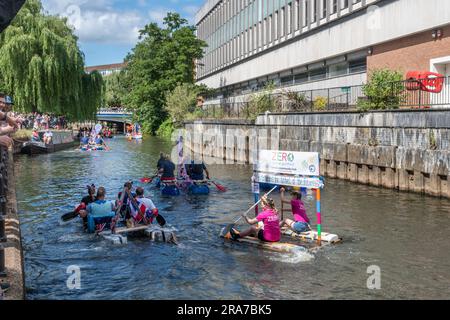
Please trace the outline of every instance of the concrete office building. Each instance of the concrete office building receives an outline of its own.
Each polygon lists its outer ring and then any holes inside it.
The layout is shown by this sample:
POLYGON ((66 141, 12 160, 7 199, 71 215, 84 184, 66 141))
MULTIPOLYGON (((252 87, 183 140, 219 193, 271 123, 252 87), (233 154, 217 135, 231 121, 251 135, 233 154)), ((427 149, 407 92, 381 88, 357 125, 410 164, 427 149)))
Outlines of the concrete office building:
POLYGON ((197 63, 197 81, 210 87, 220 89, 217 95, 209 99, 206 104, 217 101, 243 99, 250 93, 261 89, 270 80, 278 86, 295 91, 353 86, 363 84, 371 70, 385 67, 406 73, 411 70, 429 70, 450 76, 450 1, 446 0, 207 0, 196 16, 197 35, 208 43, 204 58, 197 63))

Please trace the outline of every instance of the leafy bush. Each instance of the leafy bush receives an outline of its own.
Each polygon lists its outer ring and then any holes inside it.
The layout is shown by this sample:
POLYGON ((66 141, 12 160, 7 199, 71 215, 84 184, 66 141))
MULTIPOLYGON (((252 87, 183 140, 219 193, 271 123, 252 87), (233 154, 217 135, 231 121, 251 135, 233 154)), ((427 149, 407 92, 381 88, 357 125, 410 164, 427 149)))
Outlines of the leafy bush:
POLYGON ((248 105, 248 114, 250 119, 255 120, 259 114, 267 112, 267 111, 272 112, 277 109, 277 99, 273 97, 272 93, 275 87, 274 83, 269 83, 262 92, 253 95, 249 98, 248 105))
POLYGON ((362 90, 367 99, 359 99, 358 104, 358 108, 363 111, 367 110, 388 109, 392 108, 395 109, 399 107, 403 100, 403 95, 404 87, 401 82, 403 79, 403 75, 399 72, 385 69, 374 70, 370 77, 368 83, 364 85, 362 90))
POLYGON ((173 133, 175 129, 172 120, 168 119, 164 121, 158 129, 156 133, 159 136, 165 138, 171 138, 172 134, 173 133))
POLYGON ((190 83, 186 83, 176 87, 173 91, 168 94, 166 98, 166 109, 171 119, 174 123, 176 127, 182 126, 184 121, 193 119, 200 114, 197 105, 197 99, 198 95, 202 92, 204 88, 190 83))
POLYGON ((291 91, 287 91, 283 93, 283 94, 287 101, 288 105, 291 110, 298 111, 307 109, 309 103, 307 99, 305 94, 291 91))
POLYGON ((322 111, 325 110, 328 104, 328 99, 324 97, 320 96, 319 96, 314 99, 313 106, 314 110, 318 111, 322 111))

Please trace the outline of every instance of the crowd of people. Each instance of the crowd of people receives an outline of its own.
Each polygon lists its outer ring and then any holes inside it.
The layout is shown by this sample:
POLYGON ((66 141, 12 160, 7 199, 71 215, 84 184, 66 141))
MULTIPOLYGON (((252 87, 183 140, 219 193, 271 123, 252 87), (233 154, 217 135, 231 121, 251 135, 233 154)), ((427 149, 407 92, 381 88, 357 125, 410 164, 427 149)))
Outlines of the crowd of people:
POLYGON ((54 129, 59 130, 66 129, 68 124, 67 119, 63 116, 58 116, 46 114, 36 113, 23 114, 17 113, 12 113, 13 116, 20 121, 19 129, 30 129, 43 130, 54 129))

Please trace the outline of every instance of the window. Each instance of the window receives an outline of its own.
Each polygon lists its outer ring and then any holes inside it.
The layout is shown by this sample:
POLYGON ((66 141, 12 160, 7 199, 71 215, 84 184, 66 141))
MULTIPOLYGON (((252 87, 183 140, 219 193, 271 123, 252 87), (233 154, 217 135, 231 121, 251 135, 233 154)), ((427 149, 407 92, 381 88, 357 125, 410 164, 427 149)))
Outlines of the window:
POLYGON ((366 58, 365 58, 349 62, 349 73, 353 73, 364 72, 367 70, 367 62, 366 58))
POLYGON ((303 72, 305 73, 301 73, 294 76, 294 81, 296 84, 301 83, 307 82, 309 78, 307 72, 303 72))
POLYGON ((327 14, 328 6, 328 0, 322 0, 322 14, 321 18, 326 18, 327 14))
POLYGON ((293 84, 294 80, 294 77, 292 76, 285 76, 287 77, 282 77, 280 81, 282 86, 290 85, 293 84))
POLYGON ((348 73, 348 68, 349 66, 347 62, 345 62, 341 63, 332 65, 329 66, 329 77, 334 77, 344 75, 348 73))
POLYGON ((331 14, 335 14, 337 12, 338 0, 333 0, 332 3, 332 5, 331 14))
POLYGON ((309 73, 309 77, 311 81, 315 80, 319 80, 324 79, 327 77, 327 68, 325 67, 317 69, 313 70, 312 69, 309 73))
POLYGON ((303 14, 302 13, 303 27, 306 27, 308 25, 309 21, 308 22, 310 14, 309 11, 309 1, 304 1, 303 14))

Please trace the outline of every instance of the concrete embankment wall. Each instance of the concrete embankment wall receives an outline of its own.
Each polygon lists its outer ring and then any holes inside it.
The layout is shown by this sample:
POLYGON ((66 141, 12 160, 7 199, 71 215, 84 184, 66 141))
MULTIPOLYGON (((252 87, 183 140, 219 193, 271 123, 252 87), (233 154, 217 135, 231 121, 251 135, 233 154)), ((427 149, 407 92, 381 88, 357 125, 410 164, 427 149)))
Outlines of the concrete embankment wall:
POLYGON ((5 248, 5 259, 6 275, 5 282, 9 283, 11 287, 5 294, 5 300, 20 300, 25 299, 24 278, 24 265, 20 224, 17 207, 14 170, 13 161, 13 150, 11 149, 8 153, 7 159, 5 159, 4 164, 7 170, 4 174, 7 177, 6 182, 5 198, 6 202, 6 224, 5 229, 7 238, 7 242, 2 244, 5 248))
POLYGON ((321 174, 330 177, 343 179, 365 184, 450 198, 450 110, 434 110, 392 111, 360 113, 356 112, 336 113, 271 114, 258 117, 257 122, 233 121, 207 121, 186 123, 186 146, 194 153, 200 154, 209 159, 213 158, 228 162, 238 162, 253 163, 256 149, 274 149, 294 151, 319 152, 321 156, 321 174))

